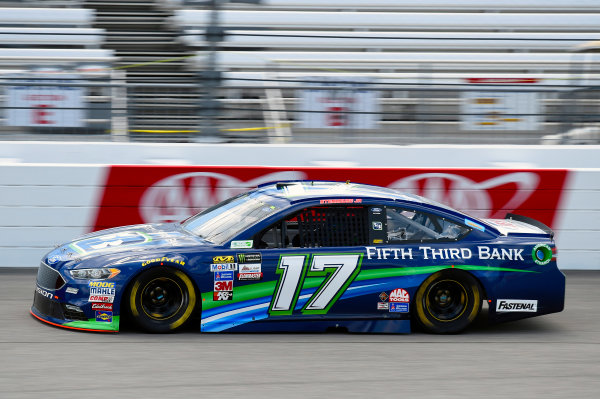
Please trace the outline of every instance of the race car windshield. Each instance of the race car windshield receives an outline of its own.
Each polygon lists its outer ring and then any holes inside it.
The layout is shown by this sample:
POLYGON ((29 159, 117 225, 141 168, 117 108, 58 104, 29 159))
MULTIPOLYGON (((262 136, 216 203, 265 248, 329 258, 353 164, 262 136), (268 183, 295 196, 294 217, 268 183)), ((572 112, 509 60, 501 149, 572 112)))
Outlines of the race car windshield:
POLYGON ((184 222, 182 227, 204 239, 220 245, 228 241, 239 233, 252 225, 276 212, 278 208, 272 204, 268 202, 269 197, 264 195, 257 195, 253 193, 244 193, 229 199, 213 207, 209 208, 184 222))

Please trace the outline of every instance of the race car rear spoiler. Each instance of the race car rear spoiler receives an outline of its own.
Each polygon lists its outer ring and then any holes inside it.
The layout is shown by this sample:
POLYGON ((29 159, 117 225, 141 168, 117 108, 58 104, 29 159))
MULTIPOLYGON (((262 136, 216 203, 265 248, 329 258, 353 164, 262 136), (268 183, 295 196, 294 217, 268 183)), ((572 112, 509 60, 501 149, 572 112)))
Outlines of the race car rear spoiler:
POLYGON ((552 229, 546 225, 534 219, 524 216, 510 213, 506 213, 505 219, 509 219, 529 224, 538 228, 542 230, 549 235, 552 240, 554 236, 554 233, 552 229))

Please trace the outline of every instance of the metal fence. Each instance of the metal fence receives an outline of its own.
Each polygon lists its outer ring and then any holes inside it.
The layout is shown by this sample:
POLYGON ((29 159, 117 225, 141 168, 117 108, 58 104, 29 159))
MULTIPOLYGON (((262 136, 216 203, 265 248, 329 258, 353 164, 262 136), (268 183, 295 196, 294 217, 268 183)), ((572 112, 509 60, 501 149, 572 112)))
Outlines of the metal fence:
POLYGON ((0 137, 6 139, 71 138, 96 140, 209 141, 348 143, 389 143, 402 144, 425 143, 512 143, 516 144, 561 143, 597 143, 600 123, 600 88, 576 84, 547 85, 526 81, 475 81, 459 83, 421 82, 413 83, 359 79, 330 79, 314 77, 281 78, 269 76, 259 80, 223 80, 215 93, 218 101, 209 104, 200 96, 202 84, 195 85, 171 83, 126 83, 123 71, 114 71, 104 76, 63 75, 3 76, 0 80, 0 137), (208 123, 218 129, 209 135, 202 129, 208 123))

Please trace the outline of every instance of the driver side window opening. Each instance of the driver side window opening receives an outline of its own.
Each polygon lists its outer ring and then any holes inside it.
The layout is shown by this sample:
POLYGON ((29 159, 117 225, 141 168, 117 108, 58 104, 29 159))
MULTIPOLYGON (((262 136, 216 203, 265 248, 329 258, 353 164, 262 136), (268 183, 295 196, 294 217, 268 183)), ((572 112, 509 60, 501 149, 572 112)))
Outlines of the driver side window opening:
POLYGON ((367 226, 368 217, 366 207, 353 207, 316 207, 306 208, 277 223, 259 235, 258 244, 259 248, 308 248, 354 246, 367 245, 369 232, 367 226))
POLYGON ((468 227, 457 224, 444 218, 427 213, 404 208, 386 207, 387 231, 387 237, 388 243, 393 243, 411 241, 459 240, 467 234, 470 230, 468 227))

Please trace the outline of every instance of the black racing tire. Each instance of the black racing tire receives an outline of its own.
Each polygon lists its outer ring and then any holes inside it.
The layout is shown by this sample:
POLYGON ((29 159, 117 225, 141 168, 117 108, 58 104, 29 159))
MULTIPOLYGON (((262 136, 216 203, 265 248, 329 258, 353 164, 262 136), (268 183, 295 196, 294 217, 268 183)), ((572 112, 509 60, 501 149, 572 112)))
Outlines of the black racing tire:
POLYGON ((164 333, 173 332, 183 327, 190 319, 194 312, 197 302, 197 295, 193 283, 187 275, 179 270, 170 268, 156 267, 141 274, 134 280, 128 292, 129 311, 133 320, 142 330, 152 333, 164 333))
POLYGON ((447 269, 429 276, 421 285, 417 291, 413 302, 415 319, 423 328, 426 332, 438 334, 448 334, 459 333, 468 327, 476 318, 482 308, 482 290, 477 280, 466 272, 447 269))

